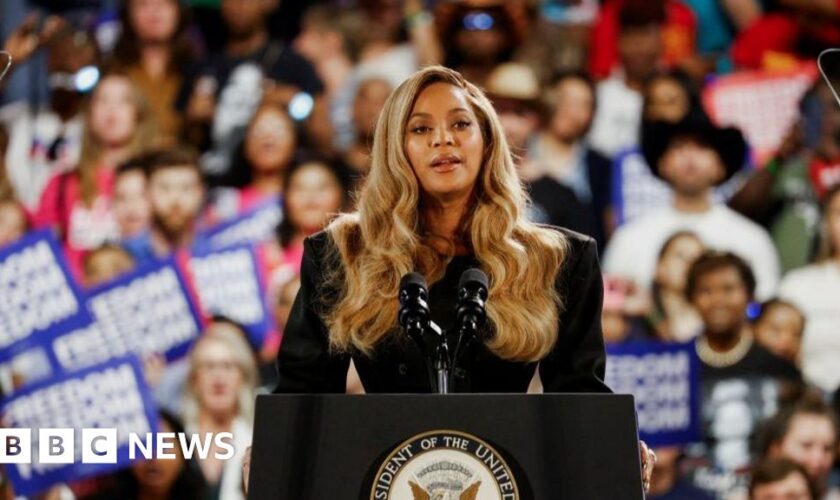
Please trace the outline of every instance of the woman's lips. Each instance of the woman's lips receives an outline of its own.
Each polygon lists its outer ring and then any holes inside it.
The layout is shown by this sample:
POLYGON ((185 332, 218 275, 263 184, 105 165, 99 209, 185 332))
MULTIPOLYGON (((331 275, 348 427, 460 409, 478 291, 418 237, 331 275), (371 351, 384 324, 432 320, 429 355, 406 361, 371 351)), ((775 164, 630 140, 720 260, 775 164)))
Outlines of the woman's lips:
POLYGON ((438 157, 434 158, 430 165, 432 169, 439 173, 451 172, 457 168, 461 163, 461 159, 454 155, 445 155, 438 157))

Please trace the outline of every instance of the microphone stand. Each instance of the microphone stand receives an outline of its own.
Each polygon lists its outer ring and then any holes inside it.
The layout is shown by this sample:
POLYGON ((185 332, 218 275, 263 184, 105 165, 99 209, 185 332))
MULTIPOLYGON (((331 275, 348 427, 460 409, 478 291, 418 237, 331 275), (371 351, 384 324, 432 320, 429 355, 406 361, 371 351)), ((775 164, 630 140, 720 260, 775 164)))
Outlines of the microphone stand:
POLYGON ((434 322, 430 322, 429 328, 437 339, 437 345, 435 349, 434 364, 434 369, 436 376, 436 386, 438 394, 449 394, 450 390, 449 391, 451 372, 451 362, 447 339, 445 332, 440 329, 434 322))

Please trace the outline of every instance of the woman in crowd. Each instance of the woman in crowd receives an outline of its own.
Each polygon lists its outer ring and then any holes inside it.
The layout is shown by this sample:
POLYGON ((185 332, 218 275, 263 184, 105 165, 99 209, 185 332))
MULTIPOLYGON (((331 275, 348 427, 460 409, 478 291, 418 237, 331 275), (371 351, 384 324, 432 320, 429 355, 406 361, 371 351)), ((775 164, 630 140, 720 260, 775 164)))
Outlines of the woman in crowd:
POLYGON ((546 176, 571 188, 578 200, 587 209, 579 216, 588 220, 591 232, 602 250, 613 228, 611 200, 610 163, 606 157, 595 151, 587 144, 586 136, 590 129, 596 106, 594 82, 585 73, 567 73, 556 78, 548 94, 549 116, 543 130, 528 146, 529 161, 524 173, 526 177, 546 176))
POLYGON ((822 232, 822 241, 818 256, 813 264, 789 272, 782 281, 779 288, 779 296, 797 306, 804 314, 806 322, 802 348, 802 369, 807 380, 825 391, 831 392, 840 387, 840 366, 837 362, 840 357, 840 338, 837 334, 840 329, 840 314, 838 314, 838 297, 840 297, 840 184, 826 193, 823 199, 822 232))
POLYGON ((295 125, 287 112, 285 107, 274 101, 264 101, 256 111, 248 127, 242 145, 235 154, 238 158, 232 175, 231 184, 238 188, 217 188, 213 194, 213 206, 209 222, 228 219, 272 200, 279 200, 284 191, 283 180, 284 173, 294 162, 298 139, 295 125))
POLYGON ((802 466, 817 489, 821 500, 833 500, 840 499, 840 489, 829 487, 829 477, 837 456, 838 434, 838 426, 837 417, 829 406, 823 402, 819 396, 809 394, 783 409, 766 423, 760 445, 760 454, 766 458, 786 458, 802 466))
MULTIPOLYGON (((104 484, 113 483, 101 489, 99 493, 86 498, 97 500, 206 500, 206 484, 191 459, 186 459, 176 437, 171 453, 175 455, 174 459, 161 458, 139 459, 133 462, 130 468, 120 472, 113 476, 106 476, 101 479, 104 484)), ((159 423, 159 432, 174 433, 179 434, 184 432, 184 428, 179 419, 170 413, 161 411, 159 423)))
MULTIPOLYGON (((270 274, 268 291, 269 303, 277 305, 291 281, 295 281, 300 271, 303 255, 305 238, 322 230, 334 215, 346 208, 347 202, 348 176, 330 163, 321 161, 306 161, 291 167, 284 177, 284 193, 286 193, 283 204, 284 217, 277 230, 277 245, 272 244, 265 246, 265 254, 270 274)), ((282 333, 282 326, 278 321, 279 332, 271 332, 261 352, 260 363, 262 368, 273 370, 273 362, 276 357, 280 342, 278 333, 282 333)))
POLYGON ((750 471, 749 500, 819 500, 814 486, 801 466, 789 460, 780 458, 763 460, 752 467, 750 471))
POLYGON ((78 277, 83 253, 120 236, 111 206, 116 166, 153 145, 155 125, 148 105, 138 89, 125 74, 114 72, 106 75, 100 80, 89 101, 85 119, 85 128, 79 164, 75 169, 55 174, 46 185, 35 219, 37 225, 51 227, 57 230, 71 264, 78 277))
POLYGON ((691 264, 704 252, 705 246, 696 234, 686 231, 680 231, 671 236, 662 247, 658 258, 652 290, 652 309, 648 319, 656 332, 656 336, 662 340, 682 342, 691 340, 699 334, 703 324, 699 314, 685 295, 686 279, 691 264))
POLYGON ((148 155, 140 155, 129 160, 118 167, 115 174, 113 201, 113 210, 121 239, 127 239, 139 236, 149 229, 151 218, 151 209, 147 193, 146 170, 146 160, 148 155))
POLYGON ((193 50, 186 34, 189 23, 189 12, 187 6, 177 0, 125 0, 120 8, 121 33, 113 54, 114 60, 140 89, 147 100, 158 123, 160 136, 164 141, 173 142, 178 140, 181 129, 181 118, 175 109, 174 103, 183 78, 182 73, 193 59, 193 50))
POLYGON ((204 498, 218 500, 235 500, 244 498, 241 486, 241 472, 242 456, 251 440, 254 414, 254 399, 257 382, 257 369, 254 355, 246 339, 246 334, 238 325, 226 320, 216 320, 208 327, 194 346, 189 357, 189 373, 183 401, 183 413, 187 432, 202 436, 206 433, 232 432, 236 453, 233 459, 223 461, 215 458, 216 444, 212 447, 207 458, 199 461, 200 469, 212 493, 204 498))
POLYGON ((304 239, 323 229, 332 217, 346 206, 347 177, 343 172, 328 162, 316 161, 308 161, 291 167, 284 179, 284 218, 278 228, 278 238, 281 250, 281 265, 292 267, 297 273, 300 269, 303 252, 304 239))

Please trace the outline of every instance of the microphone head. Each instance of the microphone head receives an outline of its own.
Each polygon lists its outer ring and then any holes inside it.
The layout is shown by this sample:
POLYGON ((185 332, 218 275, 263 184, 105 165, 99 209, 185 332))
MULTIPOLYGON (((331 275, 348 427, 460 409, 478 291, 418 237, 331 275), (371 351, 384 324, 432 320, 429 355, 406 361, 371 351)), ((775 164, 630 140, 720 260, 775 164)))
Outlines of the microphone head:
POLYGON ((406 288, 410 286, 417 286, 421 287, 424 291, 427 290, 427 285, 425 279, 423 275, 417 272, 406 273, 401 279, 400 284, 400 290, 404 290, 406 288))
POLYGON ((489 281, 487 276, 481 269, 475 268, 470 268, 463 272, 459 280, 458 287, 460 289, 466 287, 474 287, 478 285, 482 287, 486 290, 489 286, 489 281))

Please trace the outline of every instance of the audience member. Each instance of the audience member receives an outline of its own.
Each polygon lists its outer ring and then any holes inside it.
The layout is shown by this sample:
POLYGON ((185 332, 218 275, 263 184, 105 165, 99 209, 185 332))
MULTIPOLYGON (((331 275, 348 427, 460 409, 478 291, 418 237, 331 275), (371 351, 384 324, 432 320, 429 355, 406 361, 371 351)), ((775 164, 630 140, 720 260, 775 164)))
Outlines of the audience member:
POLYGON ((200 248, 205 244, 197 235, 196 229, 197 221, 203 204, 204 192, 196 156, 190 149, 164 149, 148 153, 146 160, 148 197, 151 210, 151 224, 148 230, 139 236, 124 241, 124 246, 139 264, 166 258, 181 249, 200 248))
MULTIPOLYGON (((262 99, 267 96, 289 107, 296 98, 295 115, 302 119, 309 117, 321 98, 323 84, 311 64, 290 47, 270 38, 266 18, 277 6, 277 0, 252 0, 245 2, 234 0, 221 0, 221 11, 227 30, 227 41, 223 52, 212 55, 197 65, 186 77, 177 100, 177 107, 185 116, 188 137, 192 144, 206 151, 202 158, 201 165, 207 181, 213 186, 223 183, 231 168, 231 155, 243 137, 243 133, 262 99)), ((330 136, 330 131, 314 130, 310 119, 308 132, 330 136)))
POLYGON ((122 239, 128 239, 139 235, 148 229, 151 214, 147 195, 146 178, 146 155, 140 155, 126 161, 117 168, 114 183, 113 208, 114 216, 122 239))
POLYGON ((581 72, 559 75, 552 84, 548 92, 549 110, 547 123, 540 134, 529 143, 529 165, 535 172, 536 176, 545 175, 573 189, 577 199, 586 207, 586 211, 578 215, 588 218, 592 233, 587 233, 595 238, 602 251, 612 230, 611 213, 611 198, 610 163, 608 159, 590 148, 585 139, 590 128, 595 110, 595 87, 590 78, 581 72))
POLYGON ((183 410, 185 426, 189 433, 203 436, 207 433, 231 432, 236 455, 233 459, 225 461, 215 458, 216 444, 214 443, 207 458, 198 461, 202 473, 209 487, 208 498, 215 500, 236 500, 245 498, 241 485, 242 481, 241 466, 245 450, 251 442, 254 413, 254 393, 257 383, 257 373, 256 360, 242 328, 231 322, 223 320, 213 322, 205 331, 193 347, 189 359, 189 375, 184 395, 183 410))
POLYGON ((652 289, 652 309, 649 315, 649 320, 657 338, 667 341, 685 342, 694 339, 699 333, 702 327, 702 321, 697 311, 686 296, 685 291, 688 271, 693 263, 705 250, 704 244, 697 235, 688 231, 678 231, 669 237, 662 246, 658 257, 652 289))
POLYGON ((782 459, 772 459, 759 462, 751 471, 751 479, 749 489, 749 500, 817 500, 817 496, 802 467, 788 460, 782 459))
POLYGON ((824 500, 840 498, 840 491, 836 488, 829 488, 829 477, 837 456, 838 434, 837 417, 829 406, 817 395, 807 395, 798 401, 784 408, 766 423, 765 432, 759 453, 766 458, 782 458, 791 460, 802 467, 818 493, 817 498, 824 500))
POLYGON ((50 178, 56 173, 76 166, 79 161, 84 126, 83 109, 84 96, 96 83, 99 73, 95 66, 98 54, 96 44, 91 36, 53 16, 46 19, 40 32, 36 28, 37 16, 31 15, 7 37, 4 49, 10 53, 14 63, 10 68, 15 68, 35 58, 37 48, 46 47, 46 64, 48 75, 49 101, 45 106, 23 101, 13 102, 0 109, 0 121, 8 130, 9 144, 5 155, 9 178, 19 200, 31 211, 37 208, 42 192, 50 178))
MULTIPOLYGON (((706 252, 692 264, 687 279, 686 294, 703 319, 702 332, 695 342, 696 349, 701 365, 703 443, 691 452, 707 461, 709 467, 720 471, 726 475, 736 474, 751 463, 750 440, 759 422, 773 414, 778 407, 779 398, 800 385, 801 377, 795 366, 774 355, 756 343, 746 315, 747 306, 753 298, 756 286, 755 277, 746 262, 732 253, 706 252)), ((717 493, 731 493, 731 490, 717 493)))
POLYGON ((733 128, 718 128, 704 121, 688 118, 676 124, 657 122, 647 125, 643 135, 643 152, 653 171, 670 185, 674 196, 672 205, 644 216, 618 229, 609 244, 604 261, 605 272, 634 279, 640 286, 650 286, 653 279, 656 253, 666 238, 675 231, 685 229, 696 233, 709 248, 733 251, 748 261, 758 277, 758 297, 765 300, 773 294, 779 279, 778 260, 772 242, 764 229, 723 205, 715 204, 712 198, 712 189, 734 175, 740 169, 746 154, 746 145, 740 132, 733 128))
POLYGON ((295 160, 298 138, 295 124, 288 114, 284 106, 272 101, 265 101, 259 107, 248 125, 242 145, 237 148, 235 155, 236 160, 230 176, 231 188, 217 188, 211 192, 212 208, 208 217, 211 223, 229 219, 269 202, 279 203, 283 190, 283 174, 295 160))
POLYGON ((194 61, 195 54, 187 33, 190 21, 188 6, 177 0, 125 0, 120 7, 121 32, 113 53, 113 62, 120 67, 139 88, 150 105, 154 116, 159 126, 159 134, 164 143, 172 145, 180 138, 182 117, 174 108, 175 100, 182 83, 184 70, 194 61))
MULTIPOLYGON (((100 493, 87 498, 91 500, 113 500, 117 499, 132 500, 203 500, 209 497, 208 489, 200 473, 195 466, 194 460, 185 457, 176 437, 174 441, 165 440, 173 445, 169 451, 175 455, 175 459, 163 458, 137 459, 129 468, 105 479, 110 479, 113 485, 105 488, 100 493)), ((159 423, 159 433, 185 433, 183 425, 177 417, 167 411, 161 411, 159 423)))
POLYGON ((84 251, 93 249, 105 242, 117 240, 119 233, 112 206, 115 171, 120 163, 147 149, 152 145, 155 127, 147 104, 137 88, 125 74, 111 73, 102 78, 92 93, 85 118, 85 130, 78 167, 55 173, 44 189, 35 219, 37 225, 54 228, 63 244, 69 261, 75 272, 80 276, 81 258, 84 251))
POLYGON ((805 324, 805 317, 798 308, 789 302, 779 299, 772 299, 763 303, 758 316, 754 322, 754 329, 756 337, 756 341, 764 347, 778 356, 794 364, 799 365, 802 340, 805 324))
POLYGON ((837 299, 840 295, 840 184, 826 194, 823 201, 822 233, 823 237, 819 253, 815 263, 793 270, 785 276, 779 288, 779 296, 795 305, 805 316, 805 329, 802 346, 802 368, 807 380, 828 392, 832 392, 840 387, 840 366, 837 362, 840 351, 840 339, 837 334, 840 329, 840 317, 837 299))
POLYGON ((494 105, 509 145, 514 155, 514 162, 520 171, 530 195, 529 217, 532 221, 566 227, 594 237, 597 233, 594 221, 585 207, 578 199, 571 187, 531 166, 532 161, 528 147, 538 129, 540 122, 540 87, 535 74, 529 67, 518 63, 505 63, 500 65, 490 74, 487 84, 487 92, 494 105))
POLYGON ((352 111, 353 140, 343 155, 344 163, 349 167, 354 178, 361 180, 368 171, 370 164, 370 151, 377 118, 387 98, 393 89, 386 79, 372 77, 361 82, 354 100, 352 111))
POLYGON ((598 83, 596 90, 596 100, 598 104, 589 137, 590 143, 595 150, 611 158, 621 150, 638 144, 643 101, 641 92, 645 83, 656 71, 662 50, 661 26, 665 21, 665 14, 662 7, 662 2, 636 2, 623 3, 618 15, 619 23, 618 50, 621 69, 615 72, 608 78, 598 83))
POLYGON ((133 258, 123 247, 113 244, 105 244, 85 254, 83 262, 84 280, 85 286, 89 288, 108 282, 125 273, 132 271, 135 267, 135 263, 133 258))

